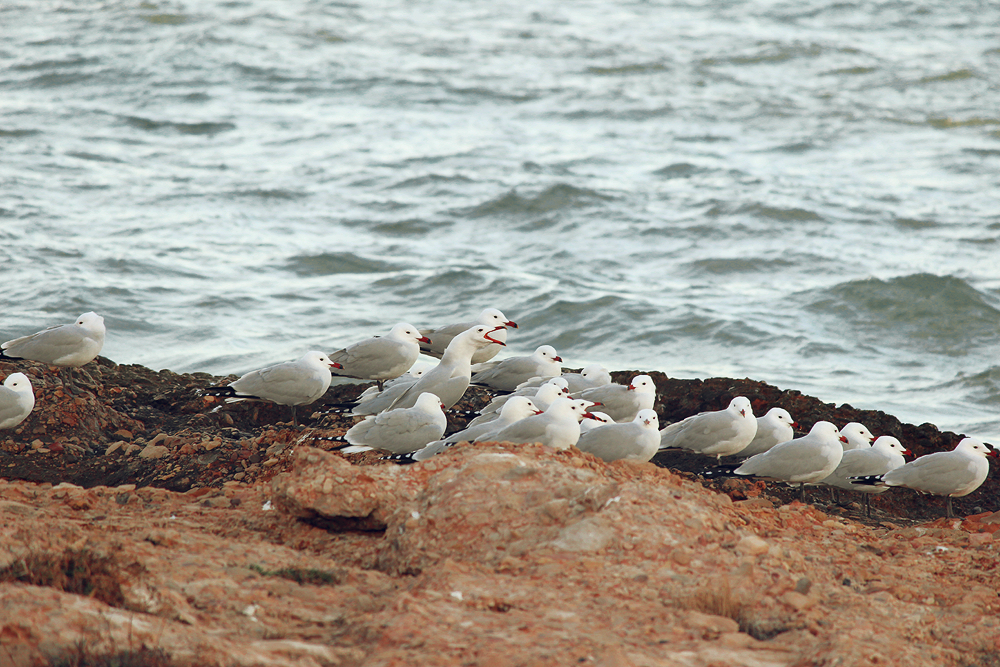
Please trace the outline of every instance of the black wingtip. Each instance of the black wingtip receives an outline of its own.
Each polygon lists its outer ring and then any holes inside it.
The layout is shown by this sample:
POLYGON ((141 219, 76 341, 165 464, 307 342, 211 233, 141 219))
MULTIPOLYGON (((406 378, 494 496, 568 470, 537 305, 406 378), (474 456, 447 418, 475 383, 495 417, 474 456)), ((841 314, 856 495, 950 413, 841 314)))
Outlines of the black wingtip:
POLYGON ((878 486, 881 481, 882 475, 872 475, 868 476, 862 476, 849 478, 852 484, 867 486, 878 486))
POLYGON ((699 474, 706 479, 713 479, 727 477, 740 477, 743 475, 737 475, 734 471, 742 465, 741 463, 737 464, 720 465, 713 468, 701 471, 699 474))
POLYGON ((232 386, 226 386, 209 387, 202 390, 203 395, 226 397, 236 397, 236 391, 232 386))
POLYGON ((390 461, 400 465, 408 465, 416 463, 417 461, 414 457, 414 453, 407 453, 405 454, 399 454, 381 457, 380 460, 390 461))
POLYGON ((314 436, 313 439, 314 441, 318 440, 342 443, 338 446, 332 448, 334 451, 342 449, 352 445, 348 442, 343 435, 338 436, 314 436))

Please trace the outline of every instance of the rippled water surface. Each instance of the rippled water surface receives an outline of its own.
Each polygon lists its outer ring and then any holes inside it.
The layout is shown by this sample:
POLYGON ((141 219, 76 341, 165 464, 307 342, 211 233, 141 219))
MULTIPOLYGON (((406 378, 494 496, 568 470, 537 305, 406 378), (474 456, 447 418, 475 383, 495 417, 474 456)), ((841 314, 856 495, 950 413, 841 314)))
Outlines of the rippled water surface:
POLYGON ((317 349, 332 350, 405 321, 422 326, 466 319, 493 305, 522 325, 510 338, 512 355, 552 343, 572 368, 598 361, 613 369, 656 369, 678 377, 743 376, 991 439, 1000 436, 1000 7, 985 2, 693 1, 534 3, 431 0, 427 2, 64 2, 0 4, 0 271, 4 289, 0 336, 5 340, 95 309, 110 327, 104 354, 114 360, 182 371, 241 372, 317 349))

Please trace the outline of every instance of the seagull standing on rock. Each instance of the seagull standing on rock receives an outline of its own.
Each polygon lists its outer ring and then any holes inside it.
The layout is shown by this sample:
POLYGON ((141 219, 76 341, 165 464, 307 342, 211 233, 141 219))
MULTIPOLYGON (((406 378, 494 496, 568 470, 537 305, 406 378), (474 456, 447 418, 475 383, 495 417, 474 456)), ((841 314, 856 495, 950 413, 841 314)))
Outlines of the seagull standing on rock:
MULTIPOLYGON (((838 489, 863 492, 866 515, 870 518, 870 495, 886 492, 889 486, 862 485, 854 484, 851 478, 881 475, 905 464, 904 456, 912 453, 903 446, 897 438, 890 436, 880 436, 871 446, 844 451, 841 461, 837 467, 822 483, 838 489)), ((844 435, 843 428, 840 435, 844 435)))
POLYGON ((322 352, 312 350, 295 362, 286 362, 249 372, 228 385, 207 388, 203 391, 207 395, 225 397, 227 403, 237 402, 245 400, 261 400, 291 407, 293 425, 298 426, 296 414, 296 406, 312 403, 325 394, 331 383, 331 367, 338 366, 322 352))
POLYGON ((680 448, 707 455, 714 455, 717 459, 724 456, 738 453, 750 443, 756 434, 757 424, 749 399, 741 395, 732 399, 726 410, 703 412, 689 417, 668 426, 660 431, 661 437, 659 449, 680 448))
POLYGON ((420 342, 430 343, 429 339, 421 335, 417 328, 407 323, 399 323, 394 326, 386 336, 365 339, 329 355, 330 359, 341 366, 333 374, 354 378, 378 381, 380 388, 384 381, 396 378, 410 370, 420 354, 420 342))
POLYGON ((592 454, 606 462, 627 459, 645 462, 650 460, 657 452, 659 445, 659 424, 656 412, 651 409, 641 409, 632 421, 625 423, 611 423, 588 430, 582 433, 576 445, 579 450, 592 454))
POLYGON ((963 438, 952 451, 931 453, 880 475, 854 478, 855 485, 898 486, 909 488, 922 493, 945 496, 947 517, 954 517, 952 498, 968 495, 980 487, 988 475, 990 466, 987 457, 997 457, 997 450, 991 450, 989 445, 975 438, 963 438))
POLYGON ((800 498, 804 502, 804 485, 818 482, 828 477, 838 466, 844 453, 842 444, 847 438, 842 436, 835 425, 827 421, 817 421, 807 435, 776 445, 768 451, 751 457, 732 470, 733 474, 757 477, 800 484, 800 498))
MULTIPOLYGON (((74 368, 82 367, 97 357, 101 350, 105 341, 106 329, 103 317, 93 312, 83 313, 73 324, 57 325, 33 334, 8 341, 0 345, 0 359, 24 359, 48 364, 52 366, 74 368)), ((72 369, 68 376, 72 379, 72 369)))
POLYGON ((533 355, 510 357, 498 362, 492 362, 485 368, 476 372, 472 377, 471 383, 478 386, 485 386, 497 391, 514 391, 523 382, 535 377, 551 378, 560 376, 562 372, 562 360, 551 345, 542 345, 536 349, 533 355))
POLYGON ((782 442, 794 439, 794 428, 798 426, 787 410, 779 407, 771 407, 765 415, 756 418, 757 430, 753 440, 742 450, 738 453, 742 456, 750 456, 764 452, 782 442))
POLYGON ((441 358, 453 338, 459 334, 478 325, 485 325, 495 329, 493 337, 497 343, 480 348, 474 353, 471 363, 478 364, 487 362, 497 355, 505 344, 507 339, 507 328, 518 328, 517 324, 509 319, 499 310, 495 308, 487 308, 481 312, 476 321, 463 322, 444 326, 438 328, 420 330, 421 334, 430 340, 421 344, 421 352, 429 356, 441 358))
POLYGON ((443 411, 441 399, 435 394, 425 392, 419 396, 413 407, 394 410, 367 417, 350 428, 342 438, 351 445, 342 449, 342 453, 352 453, 378 449, 386 450, 395 454, 405 454, 415 452, 428 444, 441 438, 447 426, 447 419, 443 411))
POLYGON ((518 396, 529 397, 539 410, 544 411, 556 398, 568 396, 566 384, 561 377, 557 377, 536 388, 519 389, 513 393, 496 397, 479 411, 479 415, 470 422, 468 426, 476 426, 496 419, 506 403, 518 396))

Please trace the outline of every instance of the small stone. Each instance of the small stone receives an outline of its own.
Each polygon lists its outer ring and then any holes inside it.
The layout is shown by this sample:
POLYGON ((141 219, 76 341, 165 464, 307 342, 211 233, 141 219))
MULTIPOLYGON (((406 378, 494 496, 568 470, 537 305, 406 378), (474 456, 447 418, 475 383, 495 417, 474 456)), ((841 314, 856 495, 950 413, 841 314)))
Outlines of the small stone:
POLYGON ((736 545, 736 551, 746 555, 760 555, 768 552, 771 546, 764 540, 754 535, 746 535, 736 545))

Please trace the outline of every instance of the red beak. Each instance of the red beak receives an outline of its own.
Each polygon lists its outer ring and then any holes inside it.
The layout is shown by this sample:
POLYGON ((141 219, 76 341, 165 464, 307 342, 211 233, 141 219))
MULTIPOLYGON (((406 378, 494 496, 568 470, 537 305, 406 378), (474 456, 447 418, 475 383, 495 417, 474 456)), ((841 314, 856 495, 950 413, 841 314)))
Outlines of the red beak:
POLYGON ((585 412, 583 415, 584 418, 588 418, 600 421, 598 417, 589 412, 585 412))
POLYGON ((800 425, 796 422, 793 422, 789 425, 794 428, 798 428, 799 426, 800 425))
POLYGON ((747 416, 746 415, 745 410, 741 409, 740 412, 743 417, 747 416))
POLYGON ((634 390, 635 388, 634 386, 630 384, 631 385, 627 386, 626 390, 634 390))
POLYGON ((901 453, 904 455, 912 455, 912 454, 911 450, 907 449, 906 449, 901 453))
POLYGON ((431 344, 432 341, 427 337, 423 336, 416 341, 427 344, 431 344))
POLYGON ((849 442, 846 436, 841 435, 839 439, 841 442, 846 444, 849 442))
POLYGON ((330 364, 332 368, 342 369, 343 367, 340 363, 336 362, 331 362, 331 364, 330 364))
POLYGON ((558 362, 562 362, 564 360, 559 356, 555 356, 553 360, 558 362))
POLYGON ((535 409, 535 414, 543 414, 543 411, 535 409))
POLYGON ((490 334, 498 330, 506 328, 502 326, 499 326, 488 332, 483 336, 488 340, 494 343, 498 344, 502 346, 506 346, 504 342, 495 339, 490 336, 490 334))
POLYGON ((519 327, 516 323, 512 321, 509 321, 503 324, 505 325, 503 326, 517 329, 519 327))

